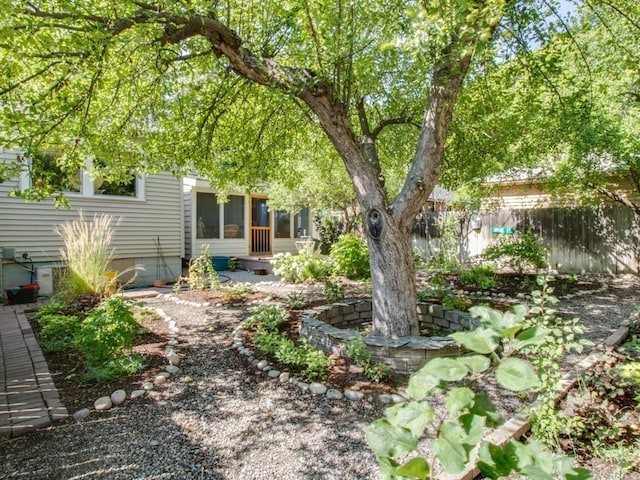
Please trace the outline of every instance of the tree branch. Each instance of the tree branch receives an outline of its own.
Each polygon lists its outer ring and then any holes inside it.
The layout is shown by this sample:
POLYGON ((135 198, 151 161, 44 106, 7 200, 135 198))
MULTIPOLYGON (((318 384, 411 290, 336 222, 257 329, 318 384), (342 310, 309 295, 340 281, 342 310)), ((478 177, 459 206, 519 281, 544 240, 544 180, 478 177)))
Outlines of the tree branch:
POLYGON ((420 124, 410 115, 402 115, 397 117, 393 117, 381 120, 375 128, 372 133, 372 137, 375 141, 383 129, 391 125, 408 124, 420 128, 420 124))
POLYGON ((607 198, 613 201, 621 204, 627 207, 632 210, 637 217, 640 217, 640 205, 633 202, 626 197, 617 193, 617 192, 609 190, 603 187, 592 182, 587 182, 586 185, 589 188, 594 190, 602 195, 607 198))

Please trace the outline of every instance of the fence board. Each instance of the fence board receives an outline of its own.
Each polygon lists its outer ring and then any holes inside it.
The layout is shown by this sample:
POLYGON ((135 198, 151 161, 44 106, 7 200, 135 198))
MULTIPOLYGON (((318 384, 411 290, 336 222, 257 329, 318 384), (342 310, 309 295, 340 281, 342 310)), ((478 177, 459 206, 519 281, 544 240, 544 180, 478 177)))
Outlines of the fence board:
POLYGON ((560 272, 621 273, 640 273, 640 240, 638 220, 628 208, 615 205, 604 205, 599 207, 526 209, 502 210, 480 214, 482 226, 479 230, 471 230, 468 216, 457 212, 424 213, 414 227, 413 245, 426 258, 447 250, 463 263, 481 254, 487 246, 497 242, 502 235, 492 233, 492 227, 513 227, 517 233, 529 229, 538 236, 549 249, 549 265, 560 272), (447 228, 454 231, 457 245, 447 247, 444 240, 449 237, 445 232, 447 228))

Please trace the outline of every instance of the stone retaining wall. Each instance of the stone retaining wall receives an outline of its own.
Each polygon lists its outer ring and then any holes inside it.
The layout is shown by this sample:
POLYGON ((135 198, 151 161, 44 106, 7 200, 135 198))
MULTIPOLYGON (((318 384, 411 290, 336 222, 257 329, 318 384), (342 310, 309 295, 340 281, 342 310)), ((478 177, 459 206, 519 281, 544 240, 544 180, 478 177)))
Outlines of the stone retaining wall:
MULTIPOLYGON (((320 306, 303 312, 301 319, 300 334, 311 338, 312 343, 326 352, 345 355, 346 349, 344 342, 356 338, 359 334, 354 328, 372 320, 372 304, 370 300, 349 300, 344 302, 320 306)), ((396 375, 407 376, 416 371, 430 359, 439 356, 458 356, 462 351, 451 338, 440 336, 424 337, 418 336, 398 338, 395 339, 371 335, 366 335, 364 341, 374 360, 385 362, 396 375)), ((467 313, 452 309, 436 304, 418 303, 419 320, 422 327, 441 329, 445 334, 457 331, 474 329, 478 323, 467 313)))

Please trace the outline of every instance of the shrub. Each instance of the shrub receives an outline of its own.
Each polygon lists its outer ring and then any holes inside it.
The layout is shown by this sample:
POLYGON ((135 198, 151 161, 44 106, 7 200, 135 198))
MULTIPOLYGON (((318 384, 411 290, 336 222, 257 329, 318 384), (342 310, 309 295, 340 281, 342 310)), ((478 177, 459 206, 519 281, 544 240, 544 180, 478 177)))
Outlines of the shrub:
POLYGON ((314 218, 314 224, 315 224, 320 236, 320 253, 325 255, 329 253, 332 246, 338 239, 341 233, 339 223, 337 219, 327 214, 317 215, 314 218))
POLYGON ((144 368, 146 365, 142 357, 138 355, 120 355, 106 361, 95 365, 88 365, 84 375, 84 379, 100 383, 104 383, 133 375, 144 368))
POLYGON ((134 334, 139 327, 127 301, 121 297, 111 297, 103 300, 94 311, 92 311, 82 323, 80 328, 74 336, 76 346, 84 358, 91 364, 95 366, 110 360, 132 346, 134 334))
POLYGON ((330 270, 329 266, 322 256, 316 253, 303 253, 294 256, 287 252, 283 254, 276 254, 272 261, 274 274, 281 276, 286 282, 295 283, 301 283, 308 280, 315 281, 324 279, 328 276, 330 270))
POLYGON ((345 296, 345 290, 344 286, 340 283, 339 279, 327 279, 324 284, 325 290, 325 297, 328 303, 334 303, 339 302, 344 300, 345 296))
POLYGON ((460 281, 464 284, 471 284, 483 289, 495 288, 497 284, 495 273, 495 269, 492 265, 486 264, 474 266, 469 270, 463 271, 460 275, 460 281))
POLYGON ((365 376, 371 381, 378 382, 385 378, 388 373, 388 367, 385 363, 372 361, 372 356, 366 345, 362 336, 360 335, 351 340, 345 342, 347 355, 357 364, 361 365, 364 369, 365 376))
POLYGON ((222 288, 222 295, 224 300, 228 302, 241 302, 245 300, 248 294, 252 293, 253 289, 251 283, 245 282, 240 282, 231 285, 227 285, 222 288))
POLYGON ((66 272, 61 280, 59 295, 65 300, 85 294, 102 294, 110 289, 114 280, 106 276, 113 253, 111 246, 112 230, 111 225, 112 217, 105 214, 94 216, 93 221, 85 221, 82 212, 77 220, 66 222, 55 229, 62 239, 63 247, 60 251, 62 260, 66 266, 66 272))
POLYGON ((528 230, 521 233, 517 236, 506 238, 501 238, 499 242, 486 248, 483 255, 489 260, 494 261, 502 261, 512 268, 520 272, 527 266, 538 269, 544 268, 548 266, 546 258, 547 249, 542 243, 531 231, 528 230))
POLYGON ((273 357, 283 364, 297 368, 304 377, 309 380, 326 378, 331 361, 323 352, 315 347, 306 339, 301 339, 298 345, 279 331, 279 327, 287 320, 287 312, 280 307, 270 306, 263 306, 252 310, 252 314, 245 323, 245 328, 255 330, 253 341, 256 347, 264 353, 273 357))
POLYGON ((187 279, 182 278, 180 283, 187 281, 191 290, 205 291, 218 288, 220 284, 218 275, 215 269, 209 254, 209 244, 204 244, 201 249, 201 252, 199 256, 192 258, 189 264, 189 275, 187 279))
POLYGON ((74 346, 74 336, 81 326, 80 319, 76 316, 72 316, 47 312, 52 309, 46 309, 44 313, 38 313, 35 318, 41 327, 38 338, 40 346, 47 352, 60 352, 68 350, 74 346))
POLYGON ((368 249, 366 243, 363 239, 357 237, 353 234, 345 234, 331 247, 330 256, 333 261, 334 272, 339 275, 343 275, 352 279, 367 279, 371 277, 368 249))

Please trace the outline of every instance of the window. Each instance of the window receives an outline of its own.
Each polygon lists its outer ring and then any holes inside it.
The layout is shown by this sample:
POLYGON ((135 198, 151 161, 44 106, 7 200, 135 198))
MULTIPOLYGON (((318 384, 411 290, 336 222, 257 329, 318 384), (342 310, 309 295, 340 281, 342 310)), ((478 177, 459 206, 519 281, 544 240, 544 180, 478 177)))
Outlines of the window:
POLYGON ((289 212, 279 210, 274 211, 274 222, 275 230, 274 234, 276 238, 291 238, 291 217, 289 212))
POLYGON ((243 196, 233 195, 229 195, 229 201, 224 206, 224 238, 244 238, 244 231, 243 227, 245 218, 244 207, 245 202, 243 196))
POLYGON ((196 237, 200 239, 215 238, 220 238, 220 208, 218 203, 216 194, 210 193, 198 192, 196 198, 196 237))
POLYGON ((311 232, 309 228, 309 207, 304 207, 300 212, 294 215, 294 237, 297 238, 306 237, 311 235, 311 232))
POLYGON ((49 187, 54 191, 63 192, 80 192, 82 184, 81 172, 78 168, 72 175, 64 171, 58 163, 58 157, 52 154, 46 153, 44 154, 35 154, 31 157, 30 166, 30 186, 49 187))
MULTIPOLYGON (((99 195, 121 196, 128 197, 137 197, 138 189, 138 180, 136 176, 130 173, 126 178, 121 180, 107 179, 100 175, 94 179, 94 194, 99 195)), ((95 160, 94 165, 105 169, 105 162, 100 160, 95 160)))

